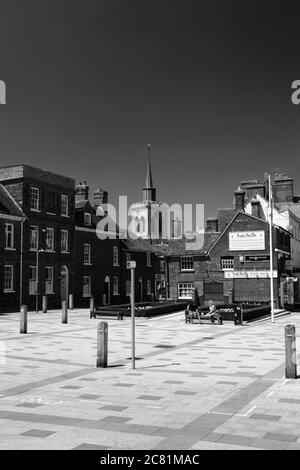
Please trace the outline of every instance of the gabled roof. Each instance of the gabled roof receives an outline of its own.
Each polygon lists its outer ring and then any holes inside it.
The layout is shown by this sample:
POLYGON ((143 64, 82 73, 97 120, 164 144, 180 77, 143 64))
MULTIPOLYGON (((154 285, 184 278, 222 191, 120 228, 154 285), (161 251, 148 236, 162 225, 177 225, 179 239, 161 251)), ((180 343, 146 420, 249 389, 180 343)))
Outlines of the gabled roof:
POLYGON ((218 209, 217 211, 217 215, 219 230, 222 232, 224 229, 232 219, 236 212, 237 211, 233 208, 225 208, 223 209, 218 209))
MULTIPOLYGON (((238 211, 234 216, 230 222, 219 236, 215 242, 211 247, 208 252, 209 255, 211 252, 228 230, 238 216, 241 214, 247 217, 260 222, 268 226, 269 226, 269 222, 263 219, 258 218, 254 216, 243 211, 238 211)), ((273 227, 277 228, 279 230, 283 231, 288 234, 291 235, 288 231, 283 228, 278 226, 273 223, 273 227)))
POLYGON ((17 217, 26 218, 26 217, 22 210, 18 204, 8 192, 5 187, 1 184, 0 185, 0 213, 9 215, 17 217))

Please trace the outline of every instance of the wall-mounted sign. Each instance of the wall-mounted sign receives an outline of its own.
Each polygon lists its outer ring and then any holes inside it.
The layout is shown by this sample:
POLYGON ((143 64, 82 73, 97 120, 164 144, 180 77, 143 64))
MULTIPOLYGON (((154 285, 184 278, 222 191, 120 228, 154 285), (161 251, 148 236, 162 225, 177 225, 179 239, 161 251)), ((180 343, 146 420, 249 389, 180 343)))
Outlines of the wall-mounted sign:
POLYGON ((240 251, 265 250, 265 231, 246 231, 244 232, 229 232, 229 251, 240 251))
MULTIPOLYGON (((227 279, 241 279, 263 279, 270 278, 270 271, 257 271, 251 270, 253 271, 225 271, 224 274, 224 278, 227 279)), ((273 270, 273 278, 277 278, 278 274, 277 270, 273 270)))
POLYGON ((254 255, 250 256, 245 256, 245 261, 248 262, 258 262, 269 261, 270 259, 270 255, 254 255))

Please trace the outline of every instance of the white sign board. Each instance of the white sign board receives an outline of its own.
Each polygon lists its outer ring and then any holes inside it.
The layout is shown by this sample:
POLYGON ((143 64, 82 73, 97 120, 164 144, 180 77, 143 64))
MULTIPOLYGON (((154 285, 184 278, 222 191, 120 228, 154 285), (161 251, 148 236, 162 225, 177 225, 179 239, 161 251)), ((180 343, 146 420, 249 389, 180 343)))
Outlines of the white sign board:
MULTIPOLYGON (((257 279, 270 278, 270 271, 257 271, 251 270, 253 271, 225 271, 224 274, 224 278, 227 279, 257 279)), ((273 278, 277 278, 278 274, 277 270, 273 270, 273 278)))
POLYGON ((265 231, 247 231, 243 232, 229 232, 229 251, 244 251, 261 250, 265 250, 265 231))
POLYGON ((136 267, 136 261, 128 261, 127 264, 127 269, 135 269, 136 267))

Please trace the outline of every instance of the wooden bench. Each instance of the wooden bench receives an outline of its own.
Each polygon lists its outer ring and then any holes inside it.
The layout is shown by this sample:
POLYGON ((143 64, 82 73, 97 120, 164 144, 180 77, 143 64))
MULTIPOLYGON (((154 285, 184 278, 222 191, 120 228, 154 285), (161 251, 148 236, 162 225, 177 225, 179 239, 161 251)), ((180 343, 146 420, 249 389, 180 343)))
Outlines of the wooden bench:
POLYGON ((222 325, 223 323, 223 317, 222 313, 216 313, 216 315, 212 316, 207 316, 209 315, 202 312, 196 311, 194 312, 187 310, 185 312, 185 323, 194 323, 194 320, 198 320, 200 325, 201 324, 206 321, 212 324, 216 323, 222 325))
POLYGON ((98 317, 96 316, 111 317, 113 318, 116 317, 118 321, 119 320, 123 320, 123 313, 118 311, 111 311, 98 309, 94 309, 94 310, 90 312, 90 319, 94 318, 95 319, 98 317))

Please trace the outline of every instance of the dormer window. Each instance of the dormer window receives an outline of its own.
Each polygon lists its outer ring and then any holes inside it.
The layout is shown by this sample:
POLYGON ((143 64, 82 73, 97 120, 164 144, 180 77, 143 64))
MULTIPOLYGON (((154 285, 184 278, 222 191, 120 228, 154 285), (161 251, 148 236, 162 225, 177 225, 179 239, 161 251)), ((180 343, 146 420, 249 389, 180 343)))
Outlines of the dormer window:
POLYGON ((84 225, 91 225, 91 214, 89 213, 84 213, 84 225))

